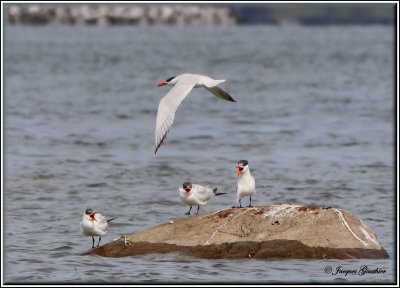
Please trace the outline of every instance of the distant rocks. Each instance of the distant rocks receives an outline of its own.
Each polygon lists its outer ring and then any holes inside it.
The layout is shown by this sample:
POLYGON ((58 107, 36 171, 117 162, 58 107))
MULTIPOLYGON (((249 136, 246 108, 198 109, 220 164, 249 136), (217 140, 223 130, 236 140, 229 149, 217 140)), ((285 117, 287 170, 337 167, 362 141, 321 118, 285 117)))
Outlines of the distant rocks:
POLYGON ((236 209, 229 209, 180 218, 129 235, 123 236, 110 243, 88 251, 82 255, 94 254, 106 257, 118 257, 140 255, 155 253, 183 252, 193 256, 210 259, 227 258, 254 258, 258 259, 277 258, 304 259, 346 259, 359 258, 380 259, 389 258, 388 253, 380 246, 375 232, 361 220, 346 210, 334 208, 282 204, 278 205, 236 209))
POLYGON ((111 5, 87 5, 55 6, 33 5, 26 6, 20 5, 11 5, 7 7, 8 9, 8 21, 10 24, 37 25, 54 24, 65 25, 101 25, 105 26, 114 25, 157 25, 161 24, 174 25, 234 25, 236 21, 229 9, 221 7, 215 7, 184 5, 169 6, 127 5, 123 6, 111 5))
POLYGON ((322 4, 313 5, 305 4, 295 5, 253 4, 249 3, 235 4, 142 4, 64 4, 19 4, 13 3, 4 5, 5 14, 9 24, 36 25, 56 24, 62 25, 163 25, 198 26, 263 24, 278 25, 308 25, 385 24, 394 25, 395 6, 389 3, 383 4, 374 4, 326 5, 322 4))

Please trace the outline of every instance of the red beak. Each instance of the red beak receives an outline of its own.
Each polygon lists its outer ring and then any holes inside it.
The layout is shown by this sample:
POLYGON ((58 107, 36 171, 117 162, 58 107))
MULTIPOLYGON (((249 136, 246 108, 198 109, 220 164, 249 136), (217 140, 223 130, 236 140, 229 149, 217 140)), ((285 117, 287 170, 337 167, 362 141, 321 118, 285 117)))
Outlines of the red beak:
POLYGON ((237 172, 237 176, 240 176, 243 172, 244 168, 242 166, 238 165, 235 167, 238 169, 237 172))
POLYGON ((95 216, 96 212, 93 212, 93 213, 89 215, 94 221, 98 221, 95 219, 95 216))
POLYGON ((168 85, 168 83, 164 81, 160 83, 156 86, 159 87, 160 87, 168 85))

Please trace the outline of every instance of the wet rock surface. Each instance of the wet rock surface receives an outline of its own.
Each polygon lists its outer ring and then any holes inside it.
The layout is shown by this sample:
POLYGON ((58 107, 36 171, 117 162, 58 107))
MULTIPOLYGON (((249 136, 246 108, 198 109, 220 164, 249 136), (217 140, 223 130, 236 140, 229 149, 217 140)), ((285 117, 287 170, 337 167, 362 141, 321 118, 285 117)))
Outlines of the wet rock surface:
POLYGON ((196 257, 211 259, 228 258, 226 259, 249 258, 261 259, 276 258, 305 259, 349 259, 354 258, 377 259, 389 258, 388 253, 380 246, 376 234, 361 220, 346 210, 335 208, 282 204, 269 206, 238 208, 229 209, 189 216, 177 219, 128 235, 124 235, 112 242, 86 252, 82 255, 93 254, 108 257, 119 257, 141 255, 152 253, 162 253, 181 252, 196 257))

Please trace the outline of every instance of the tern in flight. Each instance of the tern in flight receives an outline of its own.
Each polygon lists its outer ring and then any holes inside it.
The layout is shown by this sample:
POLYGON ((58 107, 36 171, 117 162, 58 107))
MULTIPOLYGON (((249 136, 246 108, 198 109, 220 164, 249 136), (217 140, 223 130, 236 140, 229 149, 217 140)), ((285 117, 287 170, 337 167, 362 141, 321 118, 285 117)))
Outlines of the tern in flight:
POLYGON ((203 87, 216 96, 227 101, 236 102, 231 96, 231 95, 216 85, 226 81, 224 80, 215 80, 206 76, 195 74, 182 74, 175 77, 171 77, 164 81, 158 84, 158 88, 167 85, 174 86, 161 100, 158 107, 155 135, 155 154, 163 142, 174 120, 175 114, 177 109, 181 103, 193 88, 203 87))

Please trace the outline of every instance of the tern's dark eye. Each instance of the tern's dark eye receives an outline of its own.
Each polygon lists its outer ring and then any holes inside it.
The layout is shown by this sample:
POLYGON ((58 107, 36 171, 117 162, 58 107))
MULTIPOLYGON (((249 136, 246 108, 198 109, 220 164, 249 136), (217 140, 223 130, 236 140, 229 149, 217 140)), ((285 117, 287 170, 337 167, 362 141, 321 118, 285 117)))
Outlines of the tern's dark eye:
POLYGON ((94 210, 89 208, 89 209, 86 210, 85 213, 86 214, 88 215, 93 213, 94 211, 94 210))
POLYGON ((184 182, 186 183, 183 183, 183 187, 184 189, 189 188, 191 189, 192 187, 192 183, 188 182, 184 182))
POLYGON ((165 81, 168 82, 169 82, 175 78, 177 76, 174 76, 169 78, 165 81))

